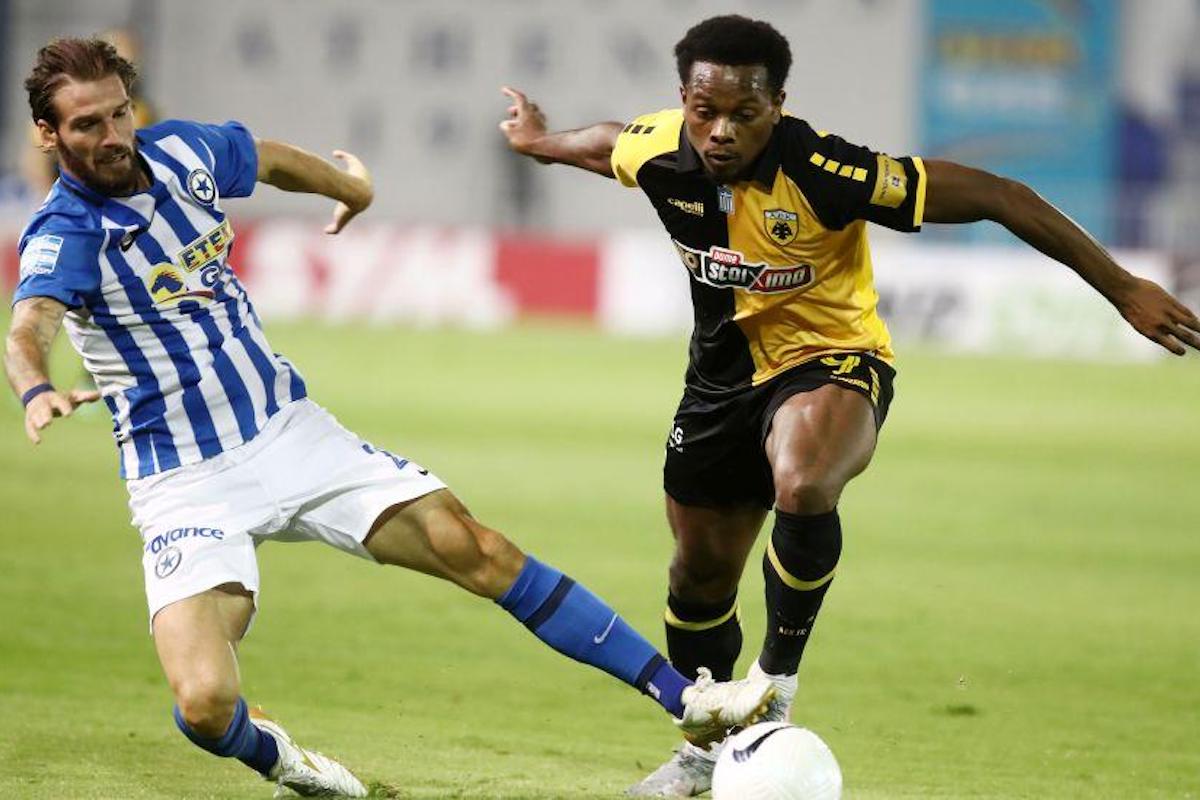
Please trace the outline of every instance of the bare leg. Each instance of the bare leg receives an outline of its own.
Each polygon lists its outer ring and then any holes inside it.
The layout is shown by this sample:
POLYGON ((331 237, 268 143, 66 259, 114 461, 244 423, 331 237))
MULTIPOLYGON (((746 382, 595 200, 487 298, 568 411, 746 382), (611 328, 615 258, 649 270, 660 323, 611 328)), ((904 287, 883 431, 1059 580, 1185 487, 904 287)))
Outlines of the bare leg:
POLYGON ((755 506, 716 509, 682 505, 669 496, 666 500, 667 517, 675 540, 675 550, 670 567, 668 607, 665 624, 669 658, 680 672, 692 678, 701 666, 709 668, 717 680, 729 680, 742 645, 742 634, 736 606, 737 589, 747 558, 765 518, 767 511, 755 506))
POLYGON ((405 567, 446 579, 480 596, 491 598, 529 628, 539 639, 565 655, 603 670, 650 696, 677 719, 685 734, 697 742, 722 736, 729 720, 754 716, 765 698, 768 686, 747 684, 715 690, 696 688, 599 597, 560 572, 526 555, 499 533, 477 522, 447 489, 390 508, 378 519, 364 545, 379 562, 405 567))
POLYGON ((765 451, 771 465, 776 494, 776 520, 763 565, 768 623, 759 665, 768 674, 795 675, 817 615, 836 570, 842 547, 841 525, 836 506, 846 484, 868 466, 878 438, 873 410, 868 400, 860 394, 833 384, 790 397, 775 413, 765 451))
POLYGON ((183 718, 199 735, 218 739, 231 723, 240 692, 240 682, 235 649, 247 627, 253 610, 251 594, 238 584, 227 584, 166 606, 156 614, 153 621, 154 639, 159 658, 183 718))
POLYGON ((449 490, 441 490, 389 509, 377 520, 364 544, 375 559, 382 563, 404 567, 450 581, 479 596, 497 600, 511 587, 524 566, 526 556, 502 535, 475 520, 460 501, 449 490))

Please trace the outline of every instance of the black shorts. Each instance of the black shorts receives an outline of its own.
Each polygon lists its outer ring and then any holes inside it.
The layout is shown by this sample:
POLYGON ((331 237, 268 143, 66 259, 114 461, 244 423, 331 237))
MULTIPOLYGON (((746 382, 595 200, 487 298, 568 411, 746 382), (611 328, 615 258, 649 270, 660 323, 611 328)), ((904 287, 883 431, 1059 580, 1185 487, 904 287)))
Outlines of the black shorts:
POLYGON ((664 470, 664 489, 671 498, 685 505, 719 508, 752 505, 772 509, 776 492, 764 447, 775 411, 792 396, 832 383, 863 394, 873 405, 877 429, 883 425, 893 394, 894 369, 886 363, 866 353, 847 353, 819 358, 793 368, 760 385, 719 398, 701 395, 689 387, 684 393, 668 437, 664 470))

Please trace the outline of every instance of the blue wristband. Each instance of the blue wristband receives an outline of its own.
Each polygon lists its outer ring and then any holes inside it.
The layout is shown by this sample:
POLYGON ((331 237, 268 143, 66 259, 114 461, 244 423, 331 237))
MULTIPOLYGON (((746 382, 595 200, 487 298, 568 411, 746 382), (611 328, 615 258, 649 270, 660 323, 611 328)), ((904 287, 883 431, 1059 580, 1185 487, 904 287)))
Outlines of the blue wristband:
POLYGON ((32 400, 39 395, 50 391, 54 391, 54 387, 50 383, 46 382, 37 385, 28 390, 22 395, 21 400, 24 407, 27 407, 32 400))

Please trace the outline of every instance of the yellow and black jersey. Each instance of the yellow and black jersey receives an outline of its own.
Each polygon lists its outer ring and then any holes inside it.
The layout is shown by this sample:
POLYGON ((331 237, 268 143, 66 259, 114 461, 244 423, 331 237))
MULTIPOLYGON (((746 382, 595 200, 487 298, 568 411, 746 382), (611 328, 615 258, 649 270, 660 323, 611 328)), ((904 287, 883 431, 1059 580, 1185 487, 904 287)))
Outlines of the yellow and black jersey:
POLYGON ((821 356, 850 351, 869 352, 890 363, 892 356, 889 332, 878 314, 865 221, 904 231, 917 231, 922 223, 926 185, 924 166, 920 158, 894 158, 816 131, 800 119, 784 115, 747 180, 720 186, 705 174, 700 158, 685 137, 682 110, 672 109, 640 117, 622 129, 610 159, 615 175, 625 186, 640 186, 653 204, 690 276, 695 321, 686 384, 696 391, 722 394, 762 383, 792 367, 821 356))

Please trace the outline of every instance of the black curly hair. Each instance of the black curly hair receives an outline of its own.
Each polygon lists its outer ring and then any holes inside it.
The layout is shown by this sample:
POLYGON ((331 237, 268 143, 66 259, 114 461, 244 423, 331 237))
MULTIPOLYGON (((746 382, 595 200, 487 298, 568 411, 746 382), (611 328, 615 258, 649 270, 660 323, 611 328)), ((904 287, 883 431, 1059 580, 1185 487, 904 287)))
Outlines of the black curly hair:
POLYGON ((782 91, 792 60, 790 48, 786 38, 769 23, 752 19, 739 15, 724 15, 709 18, 692 27, 676 45, 674 50, 681 84, 687 85, 693 64, 698 61, 732 66, 761 65, 767 70, 769 88, 774 94, 782 91))

